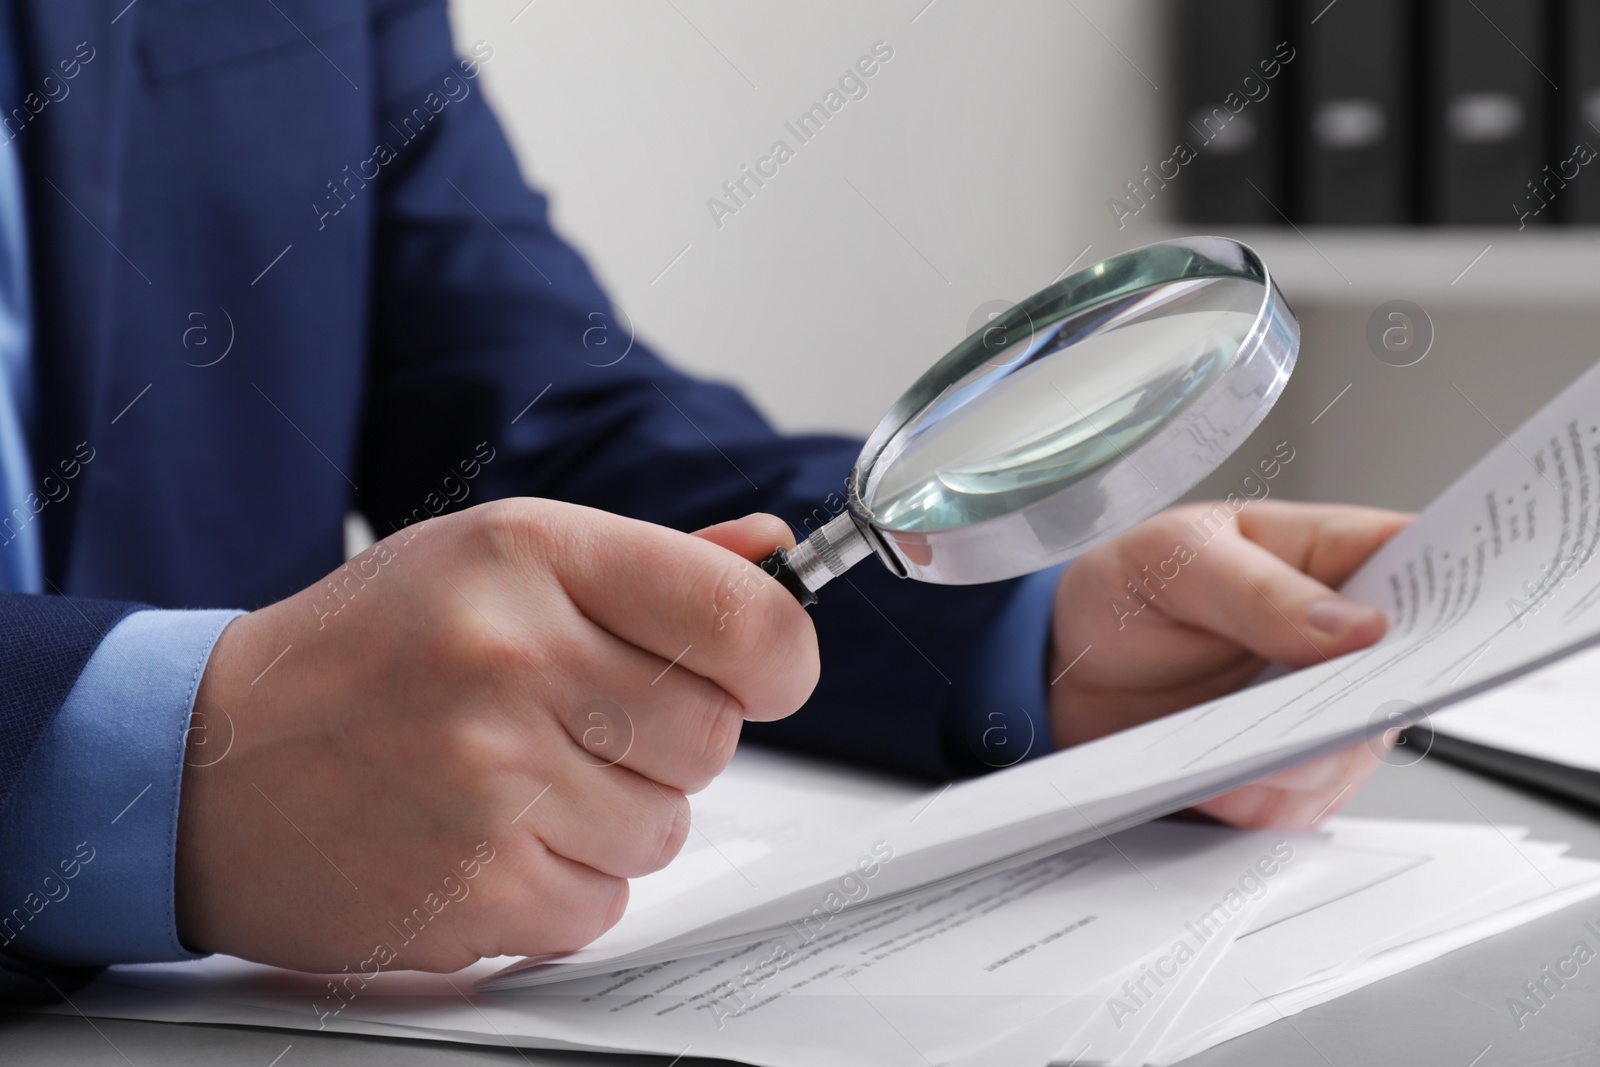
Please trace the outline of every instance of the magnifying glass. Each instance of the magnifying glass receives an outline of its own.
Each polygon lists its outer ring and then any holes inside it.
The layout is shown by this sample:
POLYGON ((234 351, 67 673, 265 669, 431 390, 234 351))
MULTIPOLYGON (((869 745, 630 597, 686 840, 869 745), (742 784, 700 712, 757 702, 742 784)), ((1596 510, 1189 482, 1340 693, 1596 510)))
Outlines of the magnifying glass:
POLYGON ((1213 236, 1151 244, 1077 272, 1010 309, 961 343, 912 385, 872 432, 849 478, 847 508, 791 551, 778 549, 761 565, 808 607, 825 584, 873 554, 898 576, 939 584, 968 585, 1018 577, 1074 558, 1168 507, 1224 461, 1265 418, 1289 379, 1299 348, 1299 324, 1258 255, 1240 243, 1213 236))

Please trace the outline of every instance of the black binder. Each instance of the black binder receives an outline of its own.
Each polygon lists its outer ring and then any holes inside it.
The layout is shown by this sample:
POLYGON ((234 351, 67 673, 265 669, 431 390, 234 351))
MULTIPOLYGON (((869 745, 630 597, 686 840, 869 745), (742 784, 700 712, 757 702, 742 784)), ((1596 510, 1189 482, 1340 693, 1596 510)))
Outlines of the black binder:
POLYGON ((1428 0, 1421 38, 1432 50, 1428 58, 1428 91, 1424 127, 1430 144, 1419 201, 1428 220, 1444 224, 1534 226, 1554 221, 1560 190, 1542 188, 1547 154, 1555 70, 1551 37, 1553 5, 1546 0, 1428 0))
POLYGON ((1562 133, 1555 144, 1556 168, 1560 174, 1578 173, 1562 192, 1562 220, 1583 225, 1600 224, 1600 157, 1574 167, 1582 156, 1577 149, 1582 145, 1592 153, 1600 153, 1600 70, 1600 4, 1593 0, 1564 0, 1559 31, 1565 58, 1558 97, 1562 133))
POLYGON ((1413 94, 1415 43, 1415 5, 1407 0, 1342 0, 1330 6, 1327 0, 1294 0, 1292 41, 1300 53, 1296 63, 1299 80, 1295 124, 1295 161, 1299 190, 1297 214, 1307 223, 1321 225, 1395 225, 1413 221, 1413 94))
MULTIPOLYGON (((1286 49, 1287 21, 1279 0, 1182 0, 1170 6, 1174 36, 1171 45, 1178 78, 1178 111, 1172 124, 1177 158, 1158 167, 1154 177, 1176 187, 1180 216, 1192 223, 1281 224, 1290 204, 1285 170, 1291 72, 1297 59, 1286 49), (1185 148, 1193 158, 1181 163, 1185 148)), ((1154 191, 1150 174, 1120 194, 1132 206, 1143 190, 1154 191)))

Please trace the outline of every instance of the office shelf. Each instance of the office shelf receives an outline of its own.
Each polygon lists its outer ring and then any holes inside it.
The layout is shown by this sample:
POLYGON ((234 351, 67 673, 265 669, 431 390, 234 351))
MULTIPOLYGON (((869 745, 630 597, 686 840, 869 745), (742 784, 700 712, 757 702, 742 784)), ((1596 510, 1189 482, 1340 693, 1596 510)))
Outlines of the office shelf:
POLYGON ((1170 235, 1214 231, 1251 245, 1259 252, 1292 304, 1338 306, 1406 299, 1421 303, 1471 303, 1475 305, 1555 306, 1573 309, 1590 305, 1600 311, 1600 229, 1525 230, 1503 229, 1396 230, 1305 229, 1174 225, 1170 235))

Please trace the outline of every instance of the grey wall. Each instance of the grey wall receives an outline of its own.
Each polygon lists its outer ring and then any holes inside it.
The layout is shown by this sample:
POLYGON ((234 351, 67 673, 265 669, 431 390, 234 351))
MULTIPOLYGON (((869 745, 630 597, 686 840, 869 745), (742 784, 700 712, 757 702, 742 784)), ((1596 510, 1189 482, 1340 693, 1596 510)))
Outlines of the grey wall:
POLYGON ((1600 357, 1596 312, 1585 307, 1479 307, 1444 303, 1427 309, 1437 332, 1432 350, 1415 366, 1393 367, 1378 360, 1367 346, 1366 331, 1372 304, 1302 309, 1303 355, 1282 400, 1262 428, 1200 491, 1202 496, 1224 492, 1278 441, 1290 441, 1298 454, 1274 489, 1291 498, 1334 500, 1413 510, 1423 506, 1493 446, 1600 357))
POLYGON ((641 334, 681 365, 740 383, 785 428, 830 428, 865 433, 909 381, 963 337, 974 309, 996 298, 1017 300, 1051 281, 1089 244, 1094 259, 1150 239, 1114 230, 1106 199, 1142 166, 1156 134, 1155 90, 1137 68, 1156 76, 1150 3, 1112 0, 874 0, 815 0, 785 4, 725 0, 527 0, 455 0, 458 45, 482 39, 496 48, 484 76, 530 179, 552 194, 559 226, 586 252, 641 334), (895 55, 812 141, 802 146, 783 126, 822 98, 845 70, 882 39, 895 55), (796 155, 719 230, 705 202, 782 137, 796 155))
MULTIPOLYGON (((454 0, 458 43, 482 39, 496 49, 482 81, 501 112, 529 179, 552 194, 557 223, 588 255, 640 334, 681 365, 742 384, 783 428, 867 431, 907 382, 967 333, 973 311, 988 301, 1019 298, 1049 282, 1082 252, 1082 264, 1172 234, 1160 202, 1119 231, 1106 203, 1146 163, 1160 159, 1168 97, 1157 0, 813 0, 788 4, 715 0, 454 0), (847 104, 803 147, 784 127, 814 103, 879 39, 895 49, 862 98, 847 104), (718 228, 705 202, 783 137, 796 157, 718 228)), ((1420 234, 1381 237, 1365 255, 1388 268, 1349 280, 1331 276, 1321 251, 1342 238, 1317 235, 1312 249, 1287 229, 1269 239, 1284 262, 1292 255, 1329 276, 1324 285, 1286 287, 1305 328, 1301 365, 1277 413, 1203 491, 1225 491, 1280 439, 1294 443, 1298 457, 1274 487, 1279 495, 1417 508, 1449 481, 1595 358, 1596 308, 1568 267, 1543 260, 1535 235, 1491 234, 1467 249, 1420 234), (1385 298, 1417 299, 1429 309, 1439 336, 1423 363, 1402 370, 1379 363, 1363 340, 1368 314, 1385 298), (1490 239, 1498 247, 1468 278, 1479 280, 1516 247, 1530 248, 1515 297, 1488 303, 1447 282, 1490 239), (1567 295, 1546 307, 1527 304, 1542 272, 1563 281, 1567 295), (1437 275, 1425 294, 1406 290, 1421 275, 1437 275), (1351 390, 1312 424, 1346 384, 1351 390)))

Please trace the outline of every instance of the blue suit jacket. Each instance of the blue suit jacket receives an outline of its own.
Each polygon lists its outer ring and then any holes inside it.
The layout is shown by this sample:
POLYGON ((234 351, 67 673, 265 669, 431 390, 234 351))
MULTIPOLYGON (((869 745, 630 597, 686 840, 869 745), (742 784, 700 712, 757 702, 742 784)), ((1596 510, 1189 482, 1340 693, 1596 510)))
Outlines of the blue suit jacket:
MULTIPOLYGON (((341 519, 357 507, 382 535, 409 517, 515 494, 560 498, 687 530, 761 509, 779 513, 804 533, 838 500, 858 442, 832 437, 780 438, 734 390, 678 374, 629 337, 578 255, 551 231, 543 198, 527 188, 477 81, 473 50, 454 55, 442 0, 83 0, 20 0, 23 82, 48 104, 19 119, 31 229, 40 425, 33 447, 51 597, 0 596, 0 790, 5 790, 97 642, 127 605, 257 607, 317 581, 342 561, 341 519), (495 457, 467 484, 460 470, 486 443, 495 457)), ((949 590, 896 580, 872 562, 827 589, 815 616, 824 655, 821 685, 803 713, 752 732, 801 749, 935 776, 982 768, 950 710, 969 683, 977 646, 1015 594, 1013 584, 949 590)))

